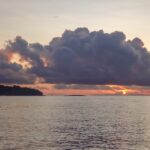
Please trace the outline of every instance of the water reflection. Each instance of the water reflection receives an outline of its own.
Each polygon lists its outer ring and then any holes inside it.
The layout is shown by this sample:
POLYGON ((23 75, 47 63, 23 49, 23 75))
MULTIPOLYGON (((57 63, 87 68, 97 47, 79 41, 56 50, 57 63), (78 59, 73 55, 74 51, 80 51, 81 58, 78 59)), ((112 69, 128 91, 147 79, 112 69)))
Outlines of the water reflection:
POLYGON ((1 97, 0 102, 0 149, 6 150, 11 149, 19 149, 27 150, 25 149, 36 150, 50 150, 48 149, 55 150, 87 150, 114 150, 139 150, 150 149, 150 104, 149 97, 122 97, 116 96, 118 97, 41 97, 10 97, 1 97))

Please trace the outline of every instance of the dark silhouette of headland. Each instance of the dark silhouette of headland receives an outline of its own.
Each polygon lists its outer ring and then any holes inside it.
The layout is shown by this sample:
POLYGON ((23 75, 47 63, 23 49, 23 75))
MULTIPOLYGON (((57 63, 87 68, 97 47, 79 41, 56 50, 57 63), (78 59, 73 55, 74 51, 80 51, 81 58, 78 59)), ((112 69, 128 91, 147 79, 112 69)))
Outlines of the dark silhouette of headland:
POLYGON ((40 91, 36 89, 29 88, 17 86, 16 85, 12 86, 10 86, 0 85, 0 96, 43 96, 43 93, 40 91))

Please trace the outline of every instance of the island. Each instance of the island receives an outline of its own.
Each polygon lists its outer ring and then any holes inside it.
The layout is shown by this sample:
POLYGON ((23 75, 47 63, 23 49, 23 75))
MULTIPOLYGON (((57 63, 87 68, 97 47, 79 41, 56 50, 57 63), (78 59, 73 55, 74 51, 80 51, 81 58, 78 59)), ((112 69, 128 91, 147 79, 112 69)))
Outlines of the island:
POLYGON ((12 86, 0 85, 0 96, 43 96, 43 93, 40 91, 39 90, 25 87, 21 87, 16 85, 12 86))

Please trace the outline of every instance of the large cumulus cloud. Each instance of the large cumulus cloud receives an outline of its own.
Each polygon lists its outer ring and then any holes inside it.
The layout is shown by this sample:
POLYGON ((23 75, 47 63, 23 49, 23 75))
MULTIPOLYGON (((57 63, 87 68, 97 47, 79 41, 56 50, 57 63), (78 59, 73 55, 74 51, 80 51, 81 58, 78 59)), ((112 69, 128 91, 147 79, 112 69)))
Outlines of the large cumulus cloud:
MULTIPOLYGON (((6 66, 8 65, 10 70, 19 69, 15 72, 17 72, 17 76, 23 76, 19 73, 22 72, 27 75, 25 76, 30 76, 31 82, 35 82, 35 78, 41 78, 47 83, 79 84, 111 84, 134 85, 150 85, 150 54, 144 45, 141 39, 137 38, 131 40, 127 40, 125 34, 121 32, 116 31, 111 33, 104 33, 103 30, 91 32, 86 28, 77 28, 75 31, 67 30, 62 34, 62 37, 57 37, 52 40, 48 45, 44 45, 37 43, 30 44, 26 41, 20 37, 16 37, 15 41, 9 41, 5 49, 0 53, 1 57, 5 54, 7 56, 11 53, 18 53, 23 60, 27 61, 31 64, 30 68, 25 69, 21 66, 17 64, 11 63, 7 60, 6 66)), ((1 67, 5 68, 0 60, 0 70, 1 67)), ((0 80, 0 82, 5 82, 6 80, 5 78, 4 80, 0 80)), ((13 77, 10 74, 9 78, 13 77)), ((21 80, 24 82, 25 78, 21 80)), ((3 73, 5 74, 5 70, 3 73)))

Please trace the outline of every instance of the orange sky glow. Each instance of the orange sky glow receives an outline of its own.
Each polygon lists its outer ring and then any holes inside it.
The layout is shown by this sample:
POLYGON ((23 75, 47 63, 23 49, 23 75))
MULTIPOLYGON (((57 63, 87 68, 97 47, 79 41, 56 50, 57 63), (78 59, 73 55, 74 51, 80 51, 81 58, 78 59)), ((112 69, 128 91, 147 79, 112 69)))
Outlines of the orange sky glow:
MULTIPOLYGON (((24 87, 28 86, 26 87, 34 88, 38 89, 44 93, 44 95, 150 95, 150 89, 145 87, 136 86, 132 86, 114 85, 102 85, 103 87, 107 87, 103 89, 94 89, 90 88, 90 84, 88 89, 71 89, 73 88, 67 89, 59 89, 55 88, 55 84, 36 84, 34 85, 21 85, 24 87)), ((100 86, 101 86, 101 85, 97 85, 100 86)))

